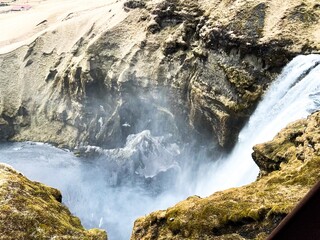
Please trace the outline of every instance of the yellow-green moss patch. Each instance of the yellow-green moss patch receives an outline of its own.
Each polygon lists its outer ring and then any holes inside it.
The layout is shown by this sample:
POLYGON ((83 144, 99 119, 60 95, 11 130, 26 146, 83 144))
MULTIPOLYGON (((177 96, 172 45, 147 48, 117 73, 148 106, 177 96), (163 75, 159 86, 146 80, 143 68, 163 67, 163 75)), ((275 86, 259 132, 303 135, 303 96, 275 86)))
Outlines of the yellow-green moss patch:
POLYGON ((14 170, 9 166, 4 164, 0 164, 0 227, 1 239, 54 239, 82 239, 103 240, 108 239, 104 231, 95 229, 91 230, 85 230, 81 224, 80 220, 71 214, 69 210, 61 203, 61 195, 59 191, 37 182, 33 182, 14 170))
POLYGON ((293 123, 283 130, 270 142, 256 146, 255 151, 259 150, 258 156, 265 161, 264 165, 279 163, 278 169, 262 169, 263 173, 259 180, 249 185, 216 193, 207 198, 191 197, 164 211, 159 211, 145 217, 136 220, 131 240, 140 239, 183 239, 265 239, 275 227, 294 207, 320 178, 320 158, 317 145, 319 141, 320 112, 316 112, 307 118, 293 123), (155 220, 161 215, 161 221, 148 221, 151 215, 155 220), (302 153, 304 159, 299 159, 302 153))

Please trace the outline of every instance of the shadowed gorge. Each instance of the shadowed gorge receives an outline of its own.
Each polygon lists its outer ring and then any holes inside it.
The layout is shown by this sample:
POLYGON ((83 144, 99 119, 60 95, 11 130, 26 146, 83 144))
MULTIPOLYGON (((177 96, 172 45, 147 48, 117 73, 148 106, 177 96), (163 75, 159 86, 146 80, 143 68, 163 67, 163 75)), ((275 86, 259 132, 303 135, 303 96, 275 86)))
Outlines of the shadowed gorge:
MULTIPOLYGON (((34 181, 40 181, 62 191, 62 202, 80 219, 84 227, 105 229, 110 240, 134 239, 264 239, 279 222, 297 203, 318 179, 318 139, 320 100, 319 88, 320 58, 319 4, 313 0, 258 1, 200 0, 195 1, 169 0, 64 0, 30 1, 26 11, 12 11, 23 2, 19 0, 0 5, 0 23, 3 33, 0 37, 0 151, 0 161, 11 165, 34 181)), ((87 234, 79 222, 80 234, 87 234)), ((83 237, 74 235, 76 240, 83 237)))
MULTIPOLYGON (((28 143, 21 143, 2 145, 1 160, 9 163, 32 178, 36 179, 61 189, 65 197, 64 203, 81 218, 86 227, 101 227, 107 229, 110 239, 128 239, 132 222, 135 218, 160 208, 165 208, 190 195, 206 196, 215 191, 242 185, 255 180, 258 170, 250 156, 252 146, 255 142, 269 139, 289 122, 308 115, 319 107, 319 85, 318 76, 320 59, 319 55, 299 56, 289 63, 266 94, 240 135, 239 141, 231 154, 219 153, 219 149, 215 149, 215 157, 208 155, 208 151, 182 142, 177 131, 167 132, 179 128, 166 128, 164 123, 169 124, 173 114, 162 105, 165 118, 160 122, 161 128, 156 121, 148 122, 144 118, 132 117, 137 126, 152 130, 142 130, 137 134, 129 134, 124 147, 109 149, 93 146, 84 146, 76 150, 77 158, 67 151, 58 150, 50 146, 28 143), (269 112, 268 119, 263 113, 269 112), (295 98, 298 93, 301 97, 295 98), (41 169, 41 175, 37 169, 41 169)), ((267 177, 263 177, 258 181, 245 187, 215 194, 207 198, 194 197, 188 198, 186 207, 171 216, 171 209, 160 213, 155 212, 145 218, 136 221, 132 238, 137 239, 148 238, 157 233, 160 239, 197 238, 201 236, 226 236, 230 233, 237 233, 246 238, 257 233, 265 237, 318 179, 312 160, 305 162, 307 158, 317 159, 317 145, 318 113, 314 113, 308 119, 288 127, 288 133, 284 130, 284 136, 280 134, 269 145, 255 146, 253 156, 260 169, 260 177, 281 168, 281 164, 287 164, 289 169, 275 173, 275 182, 271 184, 267 177), (306 183, 296 180, 301 189, 297 192, 289 187, 286 191, 290 200, 283 202, 281 197, 274 199, 272 189, 279 187, 280 191, 285 190, 281 180, 285 175, 294 176, 300 165, 291 164, 290 156, 300 159, 308 170, 295 177, 311 180, 306 183), (208 225, 204 223, 204 219, 211 219, 211 215, 221 216, 208 225), (257 189, 257 202, 248 200, 257 189), (280 208, 281 204, 289 204, 284 210, 271 210, 280 208), (309 145, 314 146, 314 153, 307 150, 309 145), (177 226, 171 227, 171 221, 179 221, 177 226), (305 142, 310 136, 314 137, 312 142, 305 142), (262 202, 270 201, 266 209, 262 202), (181 220, 189 217, 189 213, 193 220, 181 220), (189 201, 193 202, 194 207, 190 207, 189 201), (168 222, 168 228, 163 221, 168 222)), ((146 119, 154 117, 159 121, 163 118, 154 115, 153 107, 147 111, 138 104, 138 110, 134 111, 135 101, 131 100, 127 111, 137 114, 142 110, 146 119)), ((131 123, 127 112, 123 127, 129 127, 131 123)))
MULTIPOLYGON (((316 24, 320 12, 312 1, 303 4, 298 0, 285 4, 258 2, 240 1, 231 8, 231 1, 215 1, 211 3, 204 1, 188 2, 172 1, 141 1, 124 4, 126 1, 93 2, 91 7, 81 0, 73 10, 71 1, 62 9, 53 11, 47 26, 42 32, 35 28, 31 32, 39 34, 36 39, 30 38, 19 49, 9 52, 14 45, 3 47, 1 58, 1 125, 3 129, 0 133, 1 139, 44 141, 71 148, 87 144, 100 146, 106 148, 119 147, 124 143, 129 133, 139 133, 133 129, 129 132, 121 127, 121 115, 126 107, 129 96, 141 96, 157 88, 169 89, 164 97, 169 100, 180 125, 184 122, 187 131, 193 131, 200 134, 201 138, 207 138, 206 142, 218 143, 221 147, 229 149, 234 145, 237 134, 250 115, 268 84, 273 80, 289 60, 298 54, 318 52, 319 45, 316 24), (38 130, 48 125, 43 133, 38 130)), ((48 3, 43 8, 52 6, 48 3)))

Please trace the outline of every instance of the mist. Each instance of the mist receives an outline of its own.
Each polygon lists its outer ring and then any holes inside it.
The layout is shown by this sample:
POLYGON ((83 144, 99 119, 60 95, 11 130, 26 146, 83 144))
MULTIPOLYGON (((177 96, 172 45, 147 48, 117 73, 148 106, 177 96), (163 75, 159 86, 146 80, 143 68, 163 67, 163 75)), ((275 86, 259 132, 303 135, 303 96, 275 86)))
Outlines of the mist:
POLYGON ((191 139, 198 139, 188 130, 182 114, 176 113, 167 98, 167 92, 161 89, 147 93, 132 92, 125 96, 119 109, 119 119, 122 140, 118 142, 119 147, 108 149, 95 146, 82 146, 75 152, 82 157, 76 157, 72 152, 45 144, 28 142, 22 143, 8 143, 0 145, 0 161, 10 164, 32 180, 39 181, 61 190, 64 204, 78 217, 86 228, 103 228, 107 230, 109 239, 114 240, 129 239, 134 220, 155 210, 167 208, 191 195, 207 196, 219 190, 243 185, 254 181, 260 171, 251 158, 252 145, 269 140, 282 128, 290 122, 303 117, 320 108, 320 55, 310 55, 308 56, 299 56, 286 66, 279 78, 272 84, 248 122, 239 135, 238 142, 232 152, 226 155, 216 149, 212 154, 208 154, 207 148, 214 149, 214 144, 204 145, 191 139))
POLYGON ((24 143, 1 144, 0 157, 1 161, 9 164, 32 180, 39 181, 53 187, 57 188, 62 192, 63 198, 63 203, 69 208, 71 212, 79 217, 86 228, 103 228, 107 230, 109 239, 129 239, 133 225, 135 219, 154 210, 168 207, 173 204, 178 200, 182 200, 184 196, 177 196, 165 192, 158 194, 154 194, 151 189, 145 188, 145 183, 131 182, 124 182, 117 186, 110 179, 110 174, 101 162, 96 163, 89 159, 77 158, 70 151, 58 149, 46 144, 26 142, 24 143))

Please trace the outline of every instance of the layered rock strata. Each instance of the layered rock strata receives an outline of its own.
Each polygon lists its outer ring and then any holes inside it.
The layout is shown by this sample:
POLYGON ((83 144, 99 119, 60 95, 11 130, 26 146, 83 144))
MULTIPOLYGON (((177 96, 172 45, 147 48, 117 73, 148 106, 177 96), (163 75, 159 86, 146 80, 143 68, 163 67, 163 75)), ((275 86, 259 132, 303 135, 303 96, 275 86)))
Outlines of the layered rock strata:
POLYGON ((211 141, 227 148, 233 145, 234 139, 245 120, 249 116, 264 90, 285 64, 297 54, 319 52, 320 47, 319 24, 320 8, 317 1, 245 1, 216 0, 180 1, 123 0, 109 2, 95 7, 70 10, 42 19, 32 29, 36 34, 22 46, 10 52, 4 52, 0 56, 0 140, 29 140, 47 142, 71 148, 89 144, 109 148, 123 146, 128 135, 148 128, 154 135, 173 134, 179 140, 191 141, 194 133, 206 142, 211 141))
POLYGON ((296 205, 320 178, 319 170, 320 166, 320 112, 315 112, 306 119, 297 121, 284 128, 272 141, 254 146, 253 158, 261 169, 260 178, 255 182, 246 186, 215 193, 207 198, 202 198, 195 196, 191 197, 164 211, 158 211, 136 220, 131 239, 219 239, 265 239, 277 225, 296 205))

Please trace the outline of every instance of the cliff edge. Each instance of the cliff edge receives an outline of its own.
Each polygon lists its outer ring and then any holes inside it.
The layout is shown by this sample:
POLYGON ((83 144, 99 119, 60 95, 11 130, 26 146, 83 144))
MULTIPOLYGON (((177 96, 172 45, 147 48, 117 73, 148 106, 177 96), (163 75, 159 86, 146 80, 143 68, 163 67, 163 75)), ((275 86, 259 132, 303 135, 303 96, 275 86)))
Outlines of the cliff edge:
POLYGON ((62 198, 61 194, 58 190, 46 186, 37 182, 32 182, 9 166, 4 164, 0 164, 0 227, 1 239, 11 240, 20 239, 69 239, 108 240, 105 231, 96 229, 85 230, 82 226, 79 219, 71 214, 69 210, 61 203, 62 198))
POLYGON ((284 129, 271 141, 254 147, 253 158, 261 169, 260 178, 255 182, 246 186, 215 193, 207 198, 202 198, 195 196, 191 197, 164 211, 158 211, 136 220, 131 239, 248 239, 265 239, 277 225, 296 205, 320 178, 319 168, 320 164, 320 137, 319 133, 320 121, 320 112, 315 112, 308 117, 290 124, 284 129))

